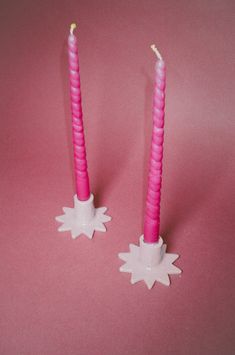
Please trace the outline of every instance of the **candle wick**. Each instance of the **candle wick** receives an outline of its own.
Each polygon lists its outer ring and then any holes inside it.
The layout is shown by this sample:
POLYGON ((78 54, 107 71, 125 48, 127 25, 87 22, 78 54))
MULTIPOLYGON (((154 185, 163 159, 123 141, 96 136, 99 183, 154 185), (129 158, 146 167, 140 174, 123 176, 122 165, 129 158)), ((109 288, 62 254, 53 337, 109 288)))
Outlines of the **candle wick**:
POLYGON ((76 23, 72 23, 70 26, 70 34, 73 35, 73 31, 75 30, 77 26, 76 23))
POLYGON ((155 45, 156 44, 153 44, 150 46, 153 51, 156 55, 159 60, 162 60, 162 56, 159 51, 155 45))

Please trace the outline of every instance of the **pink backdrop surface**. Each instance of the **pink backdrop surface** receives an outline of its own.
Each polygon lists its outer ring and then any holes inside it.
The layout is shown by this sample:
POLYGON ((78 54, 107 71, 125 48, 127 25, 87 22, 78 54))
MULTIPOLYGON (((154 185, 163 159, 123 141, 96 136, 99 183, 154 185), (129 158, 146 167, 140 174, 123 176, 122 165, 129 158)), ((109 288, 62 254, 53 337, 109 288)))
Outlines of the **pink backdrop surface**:
POLYGON ((1 176, 0 192, 1 200, 0 279, 1 283, 0 306, 0 355, 46 355, 83 354, 100 355, 233 354, 235 349, 234 324, 234 155, 234 1, 162 1, 90 1, 28 1, 1 0, 1 53, 0 60, 1 128, 0 132, 1 176), (119 252, 128 250, 128 243, 137 243, 143 229, 143 216, 147 177, 147 170, 152 121, 151 114, 155 58, 149 47, 154 42, 160 49, 167 64, 167 91, 161 215, 161 232, 170 252, 177 252, 182 256, 175 264, 184 270, 182 276, 173 276, 170 288, 157 284, 150 292, 144 283, 130 284, 130 274, 122 274, 118 270, 122 262, 117 256, 119 252), (83 236, 73 241, 68 233, 59 233, 54 217, 62 213, 61 206, 71 206, 74 189, 71 144, 71 123, 66 42, 69 24, 76 20, 78 27, 84 119, 91 190, 95 195, 96 205, 107 205, 113 220, 107 224, 108 233, 97 233, 92 241, 83 236))

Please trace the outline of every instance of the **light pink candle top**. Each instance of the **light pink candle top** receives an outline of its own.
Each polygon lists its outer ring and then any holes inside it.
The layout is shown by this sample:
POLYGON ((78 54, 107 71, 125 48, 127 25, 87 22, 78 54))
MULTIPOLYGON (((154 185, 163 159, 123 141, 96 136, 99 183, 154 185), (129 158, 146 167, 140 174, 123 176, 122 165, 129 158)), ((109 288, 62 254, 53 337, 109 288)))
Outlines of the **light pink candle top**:
POLYGON ((148 243, 153 243, 157 242, 159 238, 160 216, 160 205, 161 193, 162 171, 163 146, 164 130, 165 97, 165 91, 166 71, 165 64, 160 54, 155 46, 150 46, 156 54, 158 58, 155 69, 155 81, 153 107, 153 126, 151 146, 151 151, 149 172, 146 205, 144 223, 144 241, 148 243))
POLYGON ((70 91, 71 101, 72 121, 73 142, 74 158, 74 166, 75 172, 76 190, 77 196, 79 200, 88 200, 90 196, 89 178, 87 168, 87 164, 85 142, 84 135, 83 122, 83 118, 81 100, 80 77, 79 71, 78 48, 77 43, 77 39, 73 32, 77 25, 72 24, 70 29, 70 33, 68 39, 69 72, 70 80, 70 91))

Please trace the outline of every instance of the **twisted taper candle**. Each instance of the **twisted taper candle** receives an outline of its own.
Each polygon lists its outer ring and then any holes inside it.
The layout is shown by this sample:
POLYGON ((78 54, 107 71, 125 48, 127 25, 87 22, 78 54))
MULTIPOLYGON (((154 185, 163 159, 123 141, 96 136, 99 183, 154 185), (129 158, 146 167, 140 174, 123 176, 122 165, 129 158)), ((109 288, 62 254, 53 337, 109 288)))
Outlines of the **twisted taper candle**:
POLYGON ((85 144, 83 124, 83 118, 81 100, 80 77, 79 70, 78 49, 77 44, 77 40, 73 32, 77 25, 73 23, 70 28, 70 33, 68 39, 69 70, 70 80, 71 112, 72 110, 72 123, 73 139, 74 159, 75 177, 76 185, 76 191, 78 199, 84 201, 89 199, 90 195, 89 178, 87 169, 87 165, 85 144))
POLYGON ((163 149, 164 127, 165 90, 165 85, 166 75, 165 64, 160 53, 154 45, 150 46, 157 56, 158 59, 156 65, 153 110, 153 126, 151 148, 151 152, 149 172, 147 193, 146 208, 144 222, 144 241, 147 243, 153 243, 157 242, 159 238, 160 216, 161 183, 162 179, 162 167, 163 149))

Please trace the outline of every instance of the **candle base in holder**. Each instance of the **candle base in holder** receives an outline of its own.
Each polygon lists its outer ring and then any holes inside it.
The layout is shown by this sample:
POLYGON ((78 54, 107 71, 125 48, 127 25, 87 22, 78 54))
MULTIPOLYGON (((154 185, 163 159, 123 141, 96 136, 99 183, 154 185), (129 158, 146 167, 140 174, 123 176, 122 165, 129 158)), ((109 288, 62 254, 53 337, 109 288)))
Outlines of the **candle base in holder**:
POLYGON ((181 270, 172 263, 180 256, 178 254, 174 254, 166 253, 166 244, 163 244, 162 238, 160 237, 158 242, 154 243, 146 243, 145 244, 143 234, 140 238, 140 247, 133 244, 129 244, 130 252, 128 253, 118 253, 119 258, 126 262, 120 268, 120 272, 125 272, 132 273, 131 279, 131 283, 133 284, 139 281, 143 280, 146 284, 149 289, 151 289, 156 281, 168 286, 170 285, 170 281, 169 274, 180 274, 181 270))
POLYGON ((105 214, 107 207, 94 208, 94 197, 92 193, 87 201, 82 201, 78 199, 77 195, 74 196, 74 208, 63 207, 64 215, 55 217, 56 221, 63 223, 57 230, 61 232, 66 231, 71 231, 72 238, 75 239, 82 234, 87 236, 91 240, 95 231, 105 232, 106 228, 104 223, 110 221, 111 217, 105 214))

